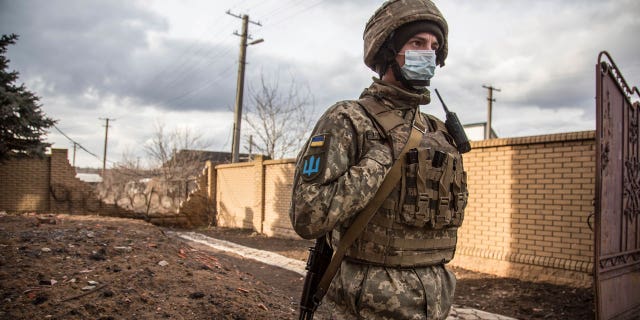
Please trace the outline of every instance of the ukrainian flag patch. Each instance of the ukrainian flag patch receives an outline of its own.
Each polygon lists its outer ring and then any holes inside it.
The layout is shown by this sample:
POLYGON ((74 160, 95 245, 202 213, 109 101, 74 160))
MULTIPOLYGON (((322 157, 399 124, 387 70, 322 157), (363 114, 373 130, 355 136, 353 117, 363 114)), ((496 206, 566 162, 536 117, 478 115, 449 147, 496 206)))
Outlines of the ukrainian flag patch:
POLYGON ((323 147, 325 142, 325 135, 317 135, 311 138, 310 147, 323 147))

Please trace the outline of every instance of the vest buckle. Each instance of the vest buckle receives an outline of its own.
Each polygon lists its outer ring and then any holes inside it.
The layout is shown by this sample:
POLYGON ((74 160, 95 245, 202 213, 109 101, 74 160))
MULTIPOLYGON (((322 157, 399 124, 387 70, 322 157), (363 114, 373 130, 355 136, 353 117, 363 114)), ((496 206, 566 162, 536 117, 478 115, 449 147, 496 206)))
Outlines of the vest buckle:
POLYGON ((447 207, 447 208, 449 207, 450 199, 449 197, 440 197, 440 207, 447 207))
MULTIPOLYGON (((416 119, 419 115, 418 116, 417 114, 413 121, 412 126, 414 128, 423 134, 425 134, 427 129, 426 127, 421 124, 417 122, 416 123, 416 119)), ((418 110, 417 112, 419 112, 418 110)))

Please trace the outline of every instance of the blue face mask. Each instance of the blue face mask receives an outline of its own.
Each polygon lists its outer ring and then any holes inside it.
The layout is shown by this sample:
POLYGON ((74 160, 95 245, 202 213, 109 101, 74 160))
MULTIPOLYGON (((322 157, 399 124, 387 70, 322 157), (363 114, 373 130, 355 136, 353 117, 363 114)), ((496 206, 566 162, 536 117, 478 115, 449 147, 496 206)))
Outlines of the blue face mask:
POLYGON ((408 80, 413 80, 424 81, 429 80, 435 75, 436 59, 436 54, 434 50, 407 50, 404 52, 405 60, 405 64, 401 67, 401 71, 404 77, 408 80))

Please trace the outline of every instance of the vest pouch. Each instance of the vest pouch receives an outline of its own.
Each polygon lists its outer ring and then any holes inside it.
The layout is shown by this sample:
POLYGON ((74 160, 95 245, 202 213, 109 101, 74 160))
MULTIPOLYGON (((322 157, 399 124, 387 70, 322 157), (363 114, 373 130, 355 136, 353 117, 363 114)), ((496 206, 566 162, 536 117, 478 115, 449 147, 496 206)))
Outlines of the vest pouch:
POLYGON ((441 153, 442 163, 440 168, 440 174, 437 185, 438 192, 437 205, 437 209, 432 216, 431 225, 434 229, 441 229, 450 225, 453 220, 455 203, 457 199, 452 192, 452 184, 456 178, 455 171, 458 160, 452 153, 441 153))
POLYGON ((405 156, 405 161, 402 190, 404 196, 404 200, 400 209, 399 219, 403 224, 416 227, 424 227, 431 220, 433 191, 425 189, 425 175, 422 173, 426 170, 421 167, 427 163, 431 163, 433 153, 431 148, 416 148, 409 150, 405 156))
POLYGON ((414 148, 405 153, 405 163, 403 168, 402 187, 401 193, 403 194, 403 202, 400 209, 400 220, 405 224, 413 226, 424 226, 425 217, 421 217, 421 216, 417 209, 418 201, 417 179, 419 154, 418 149, 414 148))
POLYGON ((468 202, 467 177, 467 172, 460 170, 456 173, 456 177, 452 186, 453 195, 456 197, 454 205, 454 215, 450 225, 454 226, 461 226, 464 218, 464 211, 468 202))

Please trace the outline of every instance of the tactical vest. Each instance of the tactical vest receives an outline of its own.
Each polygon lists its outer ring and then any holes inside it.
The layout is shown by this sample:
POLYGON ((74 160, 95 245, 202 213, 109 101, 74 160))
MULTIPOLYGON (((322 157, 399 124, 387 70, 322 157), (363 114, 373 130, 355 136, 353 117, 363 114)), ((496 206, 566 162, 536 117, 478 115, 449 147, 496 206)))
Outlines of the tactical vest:
MULTIPOLYGON (((418 111, 414 125, 418 128, 426 122, 426 126, 422 126, 424 133, 420 147, 411 150, 397 161, 403 161, 401 181, 374 216, 361 235, 346 253, 346 259, 377 265, 399 267, 429 266, 448 262, 453 258, 457 240, 457 229, 462 223, 468 196, 466 178, 461 156, 456 149, 450 136, 443 122, 434 117, 426 115, 427 119, 418 111)), ((389 139, 399 125, 407 125, 404 119, 382 104, 369 98, 358 100, 369 115, 384 131, 384 135, 389 139)), ((340 232, 335 232, 332 241, 339 241, 340 232)))

